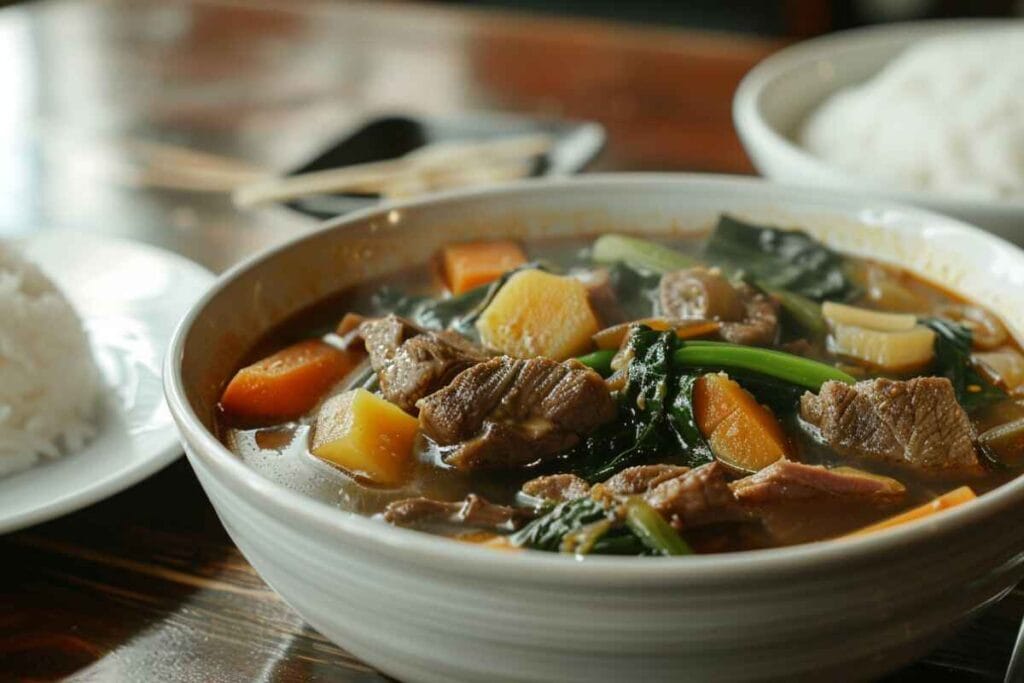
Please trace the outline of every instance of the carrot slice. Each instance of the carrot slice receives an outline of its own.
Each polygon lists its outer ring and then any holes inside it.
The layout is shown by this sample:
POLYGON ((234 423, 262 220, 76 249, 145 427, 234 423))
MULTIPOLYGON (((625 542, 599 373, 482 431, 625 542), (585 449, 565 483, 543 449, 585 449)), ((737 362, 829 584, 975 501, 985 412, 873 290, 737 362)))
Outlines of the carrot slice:
POLYGON ((307 340, 288 347, 238 371, 223 393, 220 404, 225 413, 245 421, 268 421, 293 419, 309 411, 333 385, 342 379, 361 359, 362 353, 339 350, 319 340, 307 340))
POLYGON ((785 434, 771 411, 758 403, 754 397, 724 373, 703 375, 694 385, 693 396, 694 419, 716 457, 725 464, 742 471, 755 472, 786 456, 789 449, 785 434))
POLYGON ((848 534, 847 536, 856 536, 868 534, 928 517, 936 513, 965 503, 978 497, 969 486, 963 486, 944 494, 925 504, 848 534))
POLYGON ((443 253, 444 268, 447 282, 450 289, 454 294, 459 294, 495 280, 504 273, 525 263, 526 257, 523 251, 516 243, 509 241, 494 241, 492 242, 478 242, 450 245, 444 248, 443 253))

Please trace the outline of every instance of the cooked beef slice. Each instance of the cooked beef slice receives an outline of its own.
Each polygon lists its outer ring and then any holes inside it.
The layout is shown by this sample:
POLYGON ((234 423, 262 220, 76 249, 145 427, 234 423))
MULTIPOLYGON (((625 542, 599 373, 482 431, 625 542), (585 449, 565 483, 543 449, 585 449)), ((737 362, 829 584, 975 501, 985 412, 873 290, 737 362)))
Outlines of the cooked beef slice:
POLYGON ((584 497, 590 493, 590 485, 583 479, 573 474, 563 473, 537 477, 526 482, 521 487, 521 492, 526 495, 538 499, 557 503, 584 497))
POLYGON ((739 504, 729 486, 725 467, 716 461, 701 466, 660 482, 644 494, 644 499, 677 529, 681 529, 726 521, 741 521, 749 518, 749 513, 739 504))
POLYGON ((827 468, 823 466, 803 464, 784 459, 778 461, 756 473, 734 482, 729 485, 737 499, 743 503, 757 505, 784 501, 834 497, 849 499, 859 499, 872 502, 887 502, 901 499, 907 491, 898 480, 847 467, 827 468))
POLYGON ((681 319, 701 319, 721 322, 718 335, 727 342, 748 345, 771 345, 776 338, 778 329, 778 305, 774 300, 744 283, 735 286, 715 268, 694 267, 689 269, 667 273, 661 279, 659 289, 659 299, 662 315, 668 318, 681 319))
POLYGON ((361 322, 358 329, 370 358, 371 364, 374 370, 379 372, 393 357, 405 340, 423 333, 422 329, 410 322, 393 314, 390 314, 382 318, 372 319, 361 322))
POLYGON ((444 331, 423 333, 402 343, 390 360, 378 370, 381 390, 385 398, 411 414, 416 414, 416 401, 444 387, 464 370, 488 359, 492 356, 454 332, 444 331))
POLYGON ((462 470, 524 466, 544 460, 577 444, 582 437, 615 417, 616 409, 608 388, 598 374, 575 360, 560 363, 544 358, 518 359, 502 356, 480 363, 464 371, 445 387, 418 402, 421 429, 445 451, 444 458, 447 463, 462 470))
POLYGON ((514 531, 531 517, 530 513, 526 510, 494 504, 475 494, 469 494, 464 501, 454 502, 441 501, 428 498, 413 498, 396 501, 388 505, 383 516, 386 521, 397 526, 417 528, 468 527, 497 531, 514 531))
POLYGON ((745 302, 745 314, 742 321, 734 322, 724 322, 718 332, 723 340, 736 344, 762 346, 772 345, 777 337, 779 316, 778 305, 775 300, 759 292, 748 285, 742 284, 737 288, 745 302))
POLYGON ((843 454, 909 466, 924 472, 958 471, 981 471, 974 444, 975 434, 967 415, 957 401, 950 381, 946 378, 923 377, 904 381, 876 379, 850 385, 835 381, 825 382, 817 396, 808 392, 801 397, 800 414, 804 420, 818 429, 822 438, 835 450, 843 454))
POLYGON ((633 495, 645 493, 664 481, 677 477, 690 471, 689 467, 665 464, 653 464, 630 467, 622 470, 605 481, 602 485, 609 491, 618 495, 633 495))
POLYGON ((662 314, 667 318, 688 319, 700 319, 726 321, 737 321, 743 318, 745 308, 737 290, 717 268, 697 267, 666 273, 661 278, 659 288, 659 300, 662 314))

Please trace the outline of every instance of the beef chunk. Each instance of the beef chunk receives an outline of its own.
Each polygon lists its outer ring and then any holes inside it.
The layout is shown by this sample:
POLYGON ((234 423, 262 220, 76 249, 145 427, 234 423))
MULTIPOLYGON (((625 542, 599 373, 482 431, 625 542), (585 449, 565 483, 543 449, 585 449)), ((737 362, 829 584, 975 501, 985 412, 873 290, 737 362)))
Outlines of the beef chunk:
POLYGON ((590 486, 584 479, 572 474, 564 473, 538 477, 525 482, 521 488, 521 492, 533 498, 557 503, 584 497, 590 493, 590 486))
POLYGON ((688 467, 664 464, 634 466, 622 470, 604 482, 603 486, 610 492, 620 495, 635 495, 647 492, 666 480, 677 477, 690 471, 688 467))
POLYGON ((514 531, 531 517, 530 513, 525 510, 494 504, 474 494, 469 494, 464 501, 449 502, 420 497, 396 501, 388 505, 383 516, 386 521, 397 526, 416 528, 470 527, 501 532, 514 531))
POLYGON ((734 343, 748 345, 770 345, 775 341, 778 329, 778 305, 774 300, 746 284, 734 285, 715 268, 694 267, 689 269, 667 273, 662 277, 659 288, 659 299, 662 315, 668 318, 681 319, 702 319, 722 322, 718 334, 722 339, 734 343))
POLYGON ((443 331, 425 333, 403 342, 391 359, 378 372, 382 393, 386 398, 411 414, 416 414, 416 401, 444 387, 462 371, 490 358, 489 354, 454 332, 443 331))
POLYGON ((718 331, 724 341, 745 345, 759 345, 764 346, 771 345, 776 339, 778 328, 778 305, 775 300, 759 292, 748 285, 744 284, 737 287, 745 303, 745 313, 743 319, 737 322, 724 322, 718 331))
POLYGON ((739 504, 729 486, 725 467, 714 461, 660 482, 644 494, 644 499, 674 526, 679 529, 721 522, 746 520, 749 516, 746 510, 739 504))
POLYGON ((390 315, 384 318, 363 322, 359 328, 369 354, 372 367, 377 372, 384 398, 412 414, 416 414, 415 404, 421 398, 443 387, 464 370, 492 356, 458 334, 450 331, 427 332, 396 316, 390 315))
POLYGON ((582 436, 615 417, 615 405, 605 384, 597 373, 574 360, 559 363, 545 358, 515 359, 506 356, 492 359, 465 370, 444 388, 419 401, 421 429, 442 447, 450 447, 444 457, 447 463, 461 470, 523 466, 544 460, 577 444, 582 436))
POLYGON ((605 492, 619 496, 642 495, 646 501, 676 528, 686 528, 727 521, 741 521, 749 518, 748 512, 740 506, 729 487, 726 468, 716 461, 693 469, 686 467, 666 464, 644 465, 624 469, 594 489, 594 495, 599 496, 605 492))
POLYGON ((405 340, 424 332, 425 331, 410 322, 393 314, 389 314, 383 318, 367 320, 360 323, 358 329, 370 358, 373 369, 378 372, 392 359, 399 348, 405 340))
POLYGON ((868 501, 887 502, 901 499, 906 491, 905 487, 894 479, 847 467, 829 468, 799 463, 783 459, 754 474, 732 483, 730 487, 737 499, 744 503, 756 505, 784 501, 832 497, 862 499, 868 501))
POLYGON ((926 377, 902 381, 877 379, 850 385, 835 381, 825 382, 818 395, 806 393, 801 398, 800 413, 804 420, 818 428, 823 439, 835 450, 844 454, 910 466, 925 472, 958 471, 981 471, 974 445, 974 430, 965 412, 957 402, 951 383, 946 378, 926 377))

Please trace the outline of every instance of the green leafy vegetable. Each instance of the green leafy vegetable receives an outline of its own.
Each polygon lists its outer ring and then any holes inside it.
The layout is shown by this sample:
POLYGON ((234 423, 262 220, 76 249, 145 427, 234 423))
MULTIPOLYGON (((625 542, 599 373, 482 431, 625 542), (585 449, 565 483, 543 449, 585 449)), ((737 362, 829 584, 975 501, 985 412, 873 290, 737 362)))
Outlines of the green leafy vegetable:
POLYGON ((632 357, 628 367, 628 381, 622 406, 629 422, 633 425, 634 438, 632 444, 598 466, 589 469, 586 477, 592 481, 601 480, 610 476, 627 464, 647 456, 655 455, 664 450, 666 443, 666 407, 670 392, 671 356, 678 343, 674 333, 656 332, 640 325, 630 336, 629 344, 632 357))
POLYGON ((648 549, 638 537, 628 529, 613 529, 596 541, 591 549, 589 554, 624 555, 642 555, 649 554, 648 549))
MULTIPOLYGON (((655 519, 643 516, 636 525, 648 538, 640 537, 627 517, 622 519, 615 510, 608 510, 599 502, 589 497, 562 502, 509 537, 510 542, 517 546, 552 552, 567 552, 579 555, 598 554, 633 555, 666 554, 684 554, 677 552, 671 553, 663 552, 663 548, 679 549, 679 542, 684 544, 677 534, 675 543, 665 532, 665 528, 676 534, 662 519, 660 527, 655 519)), ((646 507, 660 520, 660 514, 646 507)))
POLYGON ((712 461, 714 457, 708 444, 697 426, 693 406, 693 392, 699 375, 694 374, 678 376, 676 391, 668 412, 670 426, 678 441, 680 448, 689 455, 689 464, 693 466, 712 461))
POLYGON ((692 410, 693 379, 673 368, 672 358, 681 343, 672 331, 659 332, 639 325, 629 336, 628 348, 631 358, 627 371, 627 384, 619 399, 619 419, 599 429, 565 457, 583 478, 593 482, 604 480, 626 466, 651 458, 677 456, 694 466, 711 460, 711 453, 695 425, 692 410))
POLYGON ((832 366, 799 356, 779 351, 720 342, 706 341, 682 341, 682 348, 675 352, 673 361, 677 366, 731 371, 736 370, 757 373, 815 391, 819 390, 824 381, 835 380, 851 384, 857 381, 852 376, 832 366))
POLYGON ((804 232, 748 224, 727 215, 722 215, 715 230, 706 244, 704 254, 708 261, 735 271, 744 271, 768 290, 785 290, 818 301, 826 299, 844 300, 855 294, 855 287, 845 274, 845 259, 804 232))
POLYGON ((625 505, 626 511, 626 524, 641 541, 646 546, 655 553, 669 556, 690 555, 694 553, 690 547, 664 519, 659 512, 654 509, 640 496, 635 496, 628 499, 625 505))
POLYGON ((936 332, 934 369, 941 375, 947 377, 952 384, 958 401, 966 411, 971 412, 1007 398, 1005 392, 985 379, 974 367, 970 357, 973 339, 972 331, 965 326, 943 318, 934 317, 921 319, 921 323, 936 332))
POLYGON ((577 531, 583 527, 608 517, 608 513, 602 504, 589 497, 583 497, 558 504, 549 512, 534 520, 509 537, 513 544, 538 550, 553 551, 559 550, 566 535, 577 531))

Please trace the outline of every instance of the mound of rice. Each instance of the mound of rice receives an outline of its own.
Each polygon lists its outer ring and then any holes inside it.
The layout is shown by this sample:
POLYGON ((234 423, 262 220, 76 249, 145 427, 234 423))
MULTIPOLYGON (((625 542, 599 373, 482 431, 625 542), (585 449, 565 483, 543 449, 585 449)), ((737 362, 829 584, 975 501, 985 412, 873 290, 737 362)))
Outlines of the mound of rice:
POLYGON ((24 260, 11 246, 0 241, 0 476, 28 468, 44 458, 55 458, 82 447, 94 433, 100 381, 81 322, 68 301, 52 282, 34 265, 24 260))
POLYGON ((814 155, 865 178, 871 178, 883 186, 932 191, 982 199, 1024 198, 1024 31, 1020 27, 942 36, 917 43, 899 56, 868 82, 837 92, 811 115, 800 135, 800 143, 814 155))

